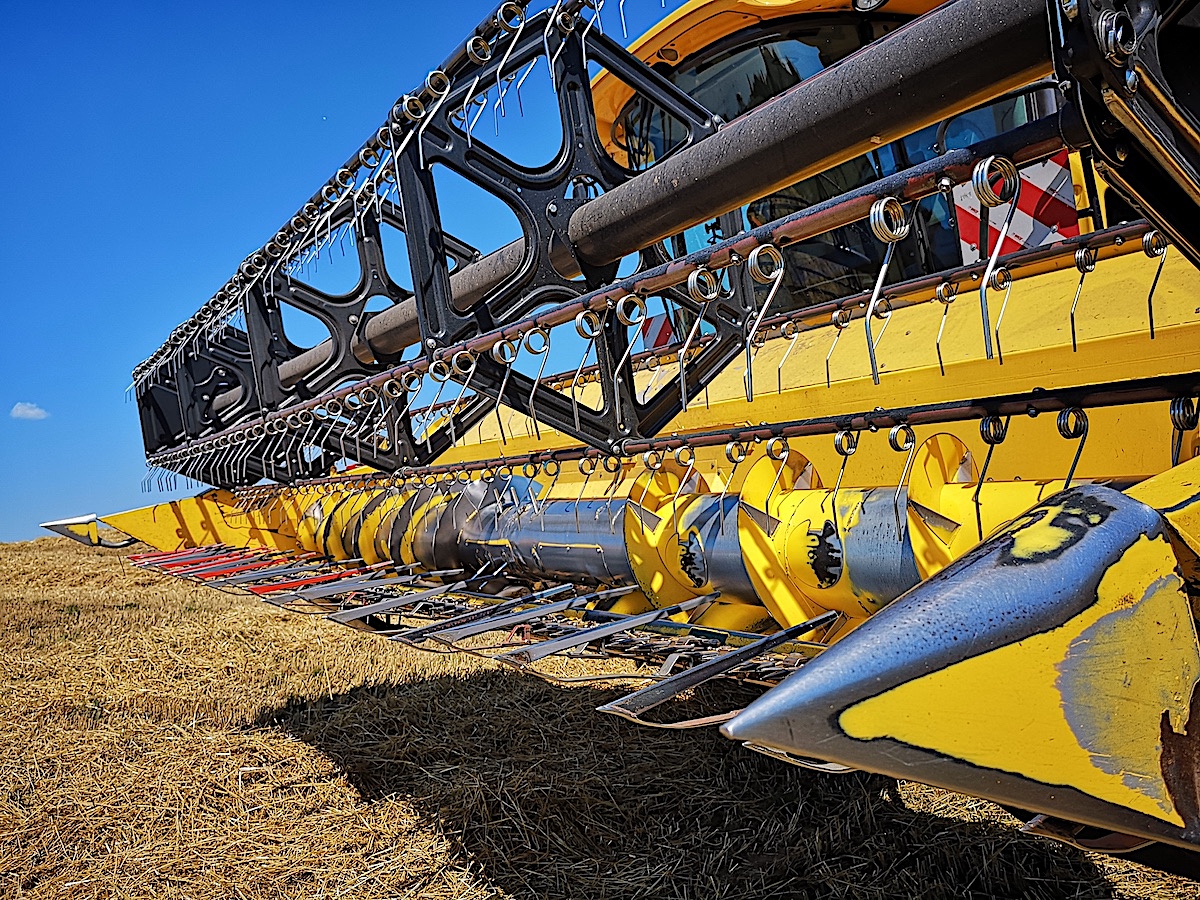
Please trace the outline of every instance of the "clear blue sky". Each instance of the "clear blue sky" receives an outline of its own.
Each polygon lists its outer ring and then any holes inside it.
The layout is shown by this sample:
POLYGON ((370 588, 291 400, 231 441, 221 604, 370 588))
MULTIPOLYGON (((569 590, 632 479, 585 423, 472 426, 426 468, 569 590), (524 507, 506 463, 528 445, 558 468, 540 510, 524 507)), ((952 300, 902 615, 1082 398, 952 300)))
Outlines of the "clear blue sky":
MULTIPOLYGON (((144 458, 135 405, 124 401, 131 369, 229 278, 239 260, 262 244, 382 121, 397 96, 416 86, 496 3, 489 0, 367 2, 348 7, 304 2, 169 4, 144 2, 31 4, 0 0, 4 50, 0 55, 0 172, 4 173, 6 211, 0 223, 0 542, 37 537, 41 520, 141 506, 156 498, 140 492, 144 458)), ((632 38, 663 14, 659 0, 627 0, 625 13, 632 38)), ((446 215, 488 250, 492 217, 460 210, 446 215)), ((620 36, 617 0, 609 0, 603 18, 608 33, 620 36)), ((501 133, 515 150, 527 139, 504 122, 501 133)), ((528 139, 534 156, 546 145, 544 133, 528 139)), ((531 85, 526 112, 537 111, 536 89, 531 85)), ((490 133, 490 108, 479 127, 490 133)))

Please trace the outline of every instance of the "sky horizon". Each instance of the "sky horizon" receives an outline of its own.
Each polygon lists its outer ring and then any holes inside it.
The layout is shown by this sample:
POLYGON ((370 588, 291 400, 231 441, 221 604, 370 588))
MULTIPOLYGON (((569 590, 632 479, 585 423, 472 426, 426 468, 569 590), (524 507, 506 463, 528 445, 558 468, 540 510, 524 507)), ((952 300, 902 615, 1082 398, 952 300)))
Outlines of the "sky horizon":
MULTIPOLYGON (((135 1, 104 10, 89 4, 38 6, 0 0, 9 36, 0 64, 0 109, 7 126, 0 147, 13 213, 0 220, 0 304, 6 314, 0 342, 0 543, 46 536, 37 523, 78 515, 120 511, 195 491, 141 492, 146 472, 136 405, 126 399, 132 369, 222 285, 246 255, 261 246, 376 128, 399 96, 418 85, 496 4, 474 1, 437 6, 413 2, 360 4, 351 18, 314 3, 211 4, 183 9, 135 1)), ((631 0, 624 7, 630 40, 682 1, 631 0)), ((504 223, 465 204, 457 213, 468 238, 489 247, 504 223)), ((512 130, 505 120, 500 131, 516 152, 545 153, 545 129, 512 130)), ((621 38, 620 9, 615 1, 602 11, 605 31, 621 38)), ((525 110, 537 110, 536 85, 532 77, 525 110)))

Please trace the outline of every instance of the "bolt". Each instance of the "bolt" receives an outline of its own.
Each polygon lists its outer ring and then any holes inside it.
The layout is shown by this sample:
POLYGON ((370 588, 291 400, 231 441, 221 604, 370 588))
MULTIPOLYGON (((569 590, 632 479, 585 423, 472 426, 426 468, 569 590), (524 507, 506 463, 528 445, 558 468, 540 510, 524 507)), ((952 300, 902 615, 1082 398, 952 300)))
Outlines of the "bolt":
POLYGON ((552 201, 547 205, 547 210, 548 215, 552 216, 556 215, 558 211, 558 207, 557 203, 552 201))
POLYGON ((1128 93, 1134 93, 1137 91, 1139 84, 1139 77, 1136 71, 1132 68, 1127 71, 1125 77, 1125 88, 1128 93))
POLYGON ((348 320, 349 324, 353 325, 357 325, 359 322, 359 317, 356 315, 349 315, 348 320))
POLYGON ((1123 163, 1127 160, 1129 153, 1128 147, 1123 143, 1117 143, 1114 148, 1114 154, 1117 160, 1123 163))

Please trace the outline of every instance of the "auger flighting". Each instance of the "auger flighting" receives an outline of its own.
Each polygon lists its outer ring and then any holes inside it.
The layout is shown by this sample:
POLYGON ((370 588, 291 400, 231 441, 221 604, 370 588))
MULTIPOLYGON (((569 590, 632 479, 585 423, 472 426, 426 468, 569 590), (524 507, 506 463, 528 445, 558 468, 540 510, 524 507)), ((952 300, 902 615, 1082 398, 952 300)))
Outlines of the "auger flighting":
MULTIPOLYGON (((547 656, 583 654, 633 659, 648 684, 603 709, 634 721, 668 727, 710 727, 776 758, 833 772, 857 767, 996 799, 1058 839, 1155 858, 1186 869, 1200 834, 1193 705, 1200 669, 1193 601, 1200 588, 1197 461, 1200 114, 1184 53, 1200 27, 1188 4, 1064 4, 1039 0, 843 3, 695 0, 626 48, 602 31, 602 5, 576 0, 541 9, 504 2, 377 125, 346 163, 134 376, 149 463, 214 487, 201 495, 99 520, 155 547, 136 564, 251 594, 420 648, 483 654, 548 678, 547 656), (480 250, 445 231, 442 172, 451 171, 513 211, 516 230, 480 250), (664 704, 711 678, 735 678, 766 689, 752 706, 674 722, 664 704), (541 168, 522 165, 492 146, 497 128, 561 130, 560 150, 541 168), (321 292, 305 278, 339 240, 358 261, 358 285, 343 297, 321 292), (330 336, 311 348, 289 339, 283 309, 315 314, 330 336), (519 96, 544 79, 560 121, 522 116, 519 96), (406 254, 384 252, 386 228, 406 233, 406 254), (489 104, 496 129, 474 127, 489 104)), ((47 525, 96 544, 96 518, 47 525)))

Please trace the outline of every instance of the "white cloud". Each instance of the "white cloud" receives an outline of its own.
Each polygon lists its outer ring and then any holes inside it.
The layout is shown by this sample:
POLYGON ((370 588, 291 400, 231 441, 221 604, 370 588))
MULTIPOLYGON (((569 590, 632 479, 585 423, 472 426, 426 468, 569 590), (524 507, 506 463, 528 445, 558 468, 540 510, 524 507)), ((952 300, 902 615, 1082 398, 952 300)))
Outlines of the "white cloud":
POLYGON ((41 420, 45 419, 49 416, 48 412, 36 404, 27 402, 17 402, 12 408, 10 413, 11 418, 23 420, 41 420))

